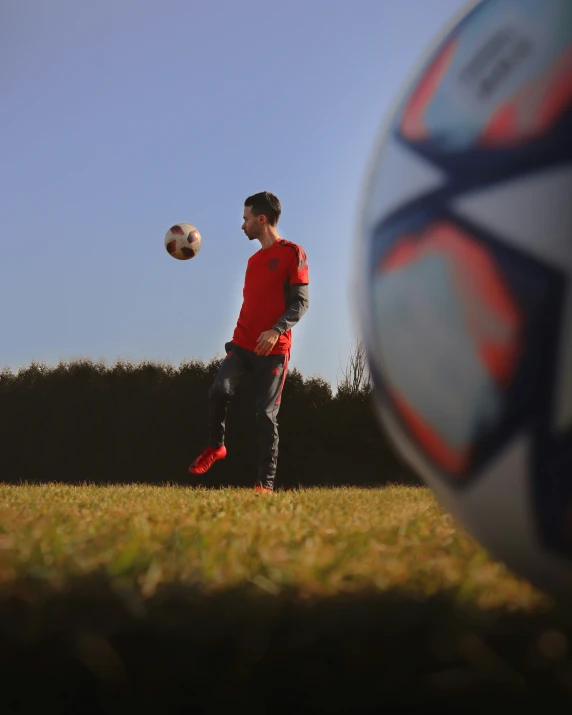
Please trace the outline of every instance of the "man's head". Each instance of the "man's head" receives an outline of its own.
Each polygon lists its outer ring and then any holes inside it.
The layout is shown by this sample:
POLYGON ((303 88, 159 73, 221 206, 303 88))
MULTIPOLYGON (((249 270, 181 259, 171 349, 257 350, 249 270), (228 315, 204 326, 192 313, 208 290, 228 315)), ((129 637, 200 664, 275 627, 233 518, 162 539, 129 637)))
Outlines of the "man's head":
POLYGON ((249 196, 244 203, 244 209, 242 229, 250 240, 260 237, 266 228, 276 226, 278 222, 281 212, 281 205, 279 199, 272 193, 265 191, 249 196))

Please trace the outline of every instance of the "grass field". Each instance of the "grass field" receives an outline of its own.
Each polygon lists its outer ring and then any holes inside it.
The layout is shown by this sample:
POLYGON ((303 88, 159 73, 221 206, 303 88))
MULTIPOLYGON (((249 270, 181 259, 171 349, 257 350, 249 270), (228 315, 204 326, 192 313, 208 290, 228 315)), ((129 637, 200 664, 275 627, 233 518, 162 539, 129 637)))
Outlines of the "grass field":
POLYGON ((208 591, 250 583, 274 595, 287 588, 306 594, 331 594, 366 589, 382 591, 395 588, 424 596, 444 591, 455 594, 461 604, 532 611, 547 606, 546 597, 494 561, 441 509, 429 489, 394 486, 376 489, 326 488, 258 495, 244 489, 198 490, 169 486, 35 486, 0 487, 0 545, 4 557, 0 576, 3 582, 29 575, 57 585, 74 576, 100 570, 137 589, 146 597, 162 582, 180 581, 198 583, 208 591))
POLYGON ((0 678, 5 713, 35 712, 51 703, 57 712, 86 712, 86 702, 99 704, 88 712, 226 712, 240 705, 252 712, 372 713, 391 703, 390 712, 495 712, 508 704, 541 704, 551 712, 572 706, 571 611, 555 609, 548 597, 495 561, 442 509, 428 489, 412 487, 301 489, 260 496, 246 489, 195 489, 178 486, 74 486, 42 485, 0 486, 0 678), (35 683, 33 689, 18 686, 22 674, 35 683))

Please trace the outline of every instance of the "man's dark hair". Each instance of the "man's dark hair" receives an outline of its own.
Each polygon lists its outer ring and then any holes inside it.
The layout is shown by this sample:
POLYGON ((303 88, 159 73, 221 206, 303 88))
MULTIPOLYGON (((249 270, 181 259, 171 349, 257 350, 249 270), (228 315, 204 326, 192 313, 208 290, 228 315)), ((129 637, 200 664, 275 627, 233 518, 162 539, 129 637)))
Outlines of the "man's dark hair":
POLYGON ((279 199, 273 194, 267 191, 263 191, 250 196, 244 202, 244 207, 250 207, 253 214, 257 216, 264 214, 267 218, 270 225, 275 226, 278 222, 281 212, 281 205, 279 199))

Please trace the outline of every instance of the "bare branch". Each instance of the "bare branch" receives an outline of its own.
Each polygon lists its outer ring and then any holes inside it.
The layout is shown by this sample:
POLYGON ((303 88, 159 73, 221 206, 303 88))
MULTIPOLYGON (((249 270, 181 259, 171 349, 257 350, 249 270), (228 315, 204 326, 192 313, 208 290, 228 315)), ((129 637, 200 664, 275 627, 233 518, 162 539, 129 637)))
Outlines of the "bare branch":
POLYGON ((343 394, 350 395, 366 394, 370 392, 372 387, 371 377, 367 368, 367 360, 364 346, 361 340, 358 340, 355 347, 354 351, 350 353, 348 364, 343 372, 342 378, 338 385, 338 392, 343 394))

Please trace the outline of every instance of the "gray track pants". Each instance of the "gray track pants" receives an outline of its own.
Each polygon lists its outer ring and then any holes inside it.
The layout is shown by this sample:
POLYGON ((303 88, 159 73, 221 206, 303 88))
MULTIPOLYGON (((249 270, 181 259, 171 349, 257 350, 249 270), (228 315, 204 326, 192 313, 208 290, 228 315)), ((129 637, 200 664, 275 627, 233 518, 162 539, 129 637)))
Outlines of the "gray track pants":
POLYGON ((277 466, 279 440, 277 418, 281 400, 282 391, 287 372, 289 355, 276 355, 260 356, 229 341, 225 346, 227 354, 209 392, 209 446, 218 447, 224 444, 227 409, 231 398, 238 383, 248 373, 254 371, 256 396, 257 439, 259 455, 259 463, 257 483, 273 490, 277 466))

